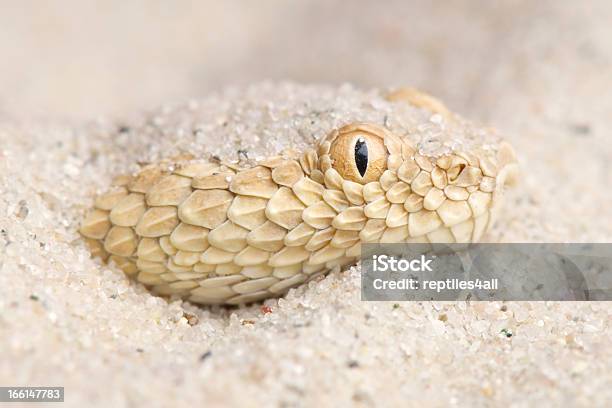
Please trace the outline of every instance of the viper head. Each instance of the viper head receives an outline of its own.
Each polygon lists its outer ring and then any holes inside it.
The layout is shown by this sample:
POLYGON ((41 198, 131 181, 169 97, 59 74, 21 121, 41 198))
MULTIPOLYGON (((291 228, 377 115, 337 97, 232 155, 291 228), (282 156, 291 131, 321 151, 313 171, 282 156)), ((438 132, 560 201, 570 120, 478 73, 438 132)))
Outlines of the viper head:
MULTIPOLYGON (((333 131, 318 143, 317 150, 305 155, 303 161, 310 162, 312 179, 324 185, 326 189, 344 193, 349 205, 361 207, 366 218, 380 224, 379 231, 398 242, 410 239, 425 240, 478 241, 482 232, 476 230, 475 221, 478 217, 488 214, 496 188, 497 166, 495 155, 482 151, 454 151, 450 154, 434 157, 419 154, 411 138, 399 136, 378 124, 354 123, 333 131)), ((364 240, 379 241, 381 236, 366 237, 364 232, 364 240)))

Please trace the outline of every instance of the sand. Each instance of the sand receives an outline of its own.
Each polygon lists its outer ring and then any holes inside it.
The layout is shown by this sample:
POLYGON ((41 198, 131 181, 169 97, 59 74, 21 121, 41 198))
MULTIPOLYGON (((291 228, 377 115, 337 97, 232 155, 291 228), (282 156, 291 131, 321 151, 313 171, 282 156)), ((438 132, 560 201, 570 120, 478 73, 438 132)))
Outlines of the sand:
MULTIPOLYGON (((443 5, 390 3, 384 7, 369 3, 345 9, 342 2, 313 2, 293 7, 276 3, 261 5, 135 5, 121 9, 108 6, 93 14, 90 4, 78 2, 47 9, 25 3, 2 14, 1 49, 7 53, 0 81, 0 351, 0 385, 64 385, 68 406, 204 405, 209 406, 363 406, 418 405, 603 406, 612 399, 611 303, 378 303, 359 300, 359 267, 336 273, 290 292, 285 298, 239 309, 207 309, 151 296, 144 288, 127 280, 116 268, 92 260, 75 230, 95 191, 105 188, 114 174, 132 169, 135 161, 153 159, 173 150, 229 152, 242 144, 265 150, 269 137, 256 140, 235 126, 227 145, 207 134, 147 131, 147 119, 166 118, 156 125, 175 130, 186 126, 182 111, 220 112, 229 94, 250 91, 254 100, 277 102, 290 94, 296 98, 287 104, 286 118, 309 116, 313 107, 326 103, 339 111, 360 115, 362 100, 372 96, 371 88, 411 83, 435 94, 465 116, 496 126, 515 146, 522 169, 520 184, 506 196, 506 209, 487 239, 502 242, 609 242, 612 238, 612 174, 610 170, 612 97, 611 7, 605 2, 566 3, 513 1, 486 6, 478 2, 459 1, 443 5), (332 85, 299 85, 277 81, 283 79, 332 85), (269 77, 277 82, 246 87, 269 77), (298 101, 315 101, 299 112, 298 101)), ((254 119, 234 107, 233 125, 252 126, 254 119)), ((216 125, 225 119, 204 114, 192 123, 216 125)))

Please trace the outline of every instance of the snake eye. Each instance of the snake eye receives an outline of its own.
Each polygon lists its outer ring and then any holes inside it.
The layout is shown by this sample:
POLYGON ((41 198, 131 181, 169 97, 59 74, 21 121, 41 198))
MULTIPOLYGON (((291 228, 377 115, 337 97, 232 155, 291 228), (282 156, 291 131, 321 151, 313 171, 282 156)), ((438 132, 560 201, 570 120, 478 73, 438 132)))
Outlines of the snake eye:
POLYGON ((377 181, 385 169, 388 154, 384 144, 383 136, 371 132, 367 130, 357 127, 345 132, 340 131, 340 133, 332 143, 330 149, 330 157, 332 160, 332 165, 344 179, 363 184, 374 181, 377 181))

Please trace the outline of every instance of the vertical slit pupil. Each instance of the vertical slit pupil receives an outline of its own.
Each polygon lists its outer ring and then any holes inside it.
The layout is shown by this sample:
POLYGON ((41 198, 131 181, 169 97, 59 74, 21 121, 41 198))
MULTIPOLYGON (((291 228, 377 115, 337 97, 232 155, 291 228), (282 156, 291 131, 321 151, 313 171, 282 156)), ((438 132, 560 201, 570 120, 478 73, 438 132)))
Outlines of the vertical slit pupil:
POLYGON ((360 138, 357 141, 354 148, 355 152, 355 162, 358 170, 362 178, 365 174, 367 169, 368 163, 368 149, 365 140, 360 138))

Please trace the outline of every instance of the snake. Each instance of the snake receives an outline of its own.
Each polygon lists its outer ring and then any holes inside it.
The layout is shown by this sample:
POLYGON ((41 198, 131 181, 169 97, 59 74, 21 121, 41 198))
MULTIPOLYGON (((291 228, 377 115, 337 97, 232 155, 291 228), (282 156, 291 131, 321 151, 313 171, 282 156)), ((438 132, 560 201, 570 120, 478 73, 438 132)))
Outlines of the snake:
MULTIPOLYGON (((199 160, 189 157, 166 159, 144 166, 136 173, 116 177, 108 191, 95 197, 94 205, 81 223, 80 231, 94 256, 115 264, 128 276, 143 284, 154 294, 167 297, 174 296, 199 304, 239 305, 281 296, 290 289, 334 270, 357 264, 363 243, 478 243, 494 222, 505 185, 516 177, 517 159, 512 147, 505 141, 464 149, 458 147, 441 155, 424 154, 410 138, 392 132, 383 125, 357 121, 337 128, 301 151, 286 150, 277 155, 261 158, 245 166, 216 159, 199 160)), ((456 117, 438 99, 410 87, 388 94, 388 101, 408 103, 451 122, 456 117)))

